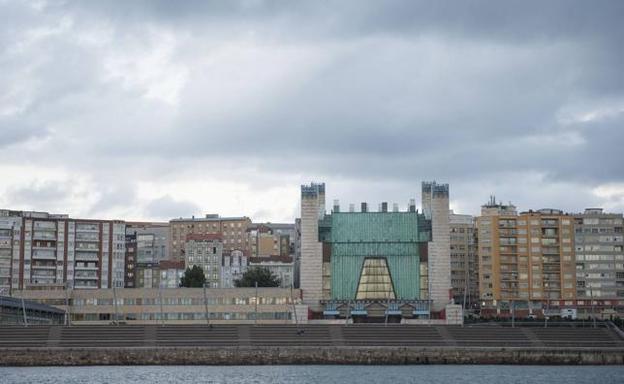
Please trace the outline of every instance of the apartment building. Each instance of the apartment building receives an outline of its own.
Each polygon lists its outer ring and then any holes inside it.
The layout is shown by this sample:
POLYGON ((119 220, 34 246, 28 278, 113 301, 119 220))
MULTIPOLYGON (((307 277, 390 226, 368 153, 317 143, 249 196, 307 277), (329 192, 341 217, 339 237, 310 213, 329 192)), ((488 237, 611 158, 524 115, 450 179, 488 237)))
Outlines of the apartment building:
POLYGON ((169 223, 128 222, 126 225, 126 233, 125 284, 125 288, 132 288, 136 286, 136 280, 135 272, 138 267, 145 269, 149 269, 151 265, 158 265, 159 262, 169 259, 169 223))
POLYGON ((296 230, 294 224, 270 223, 254 223, 249 226, 247 230, 249 238, 250 257, 280 256, 285 257, 294 256, 295 246, 296 230))
POLYGON ((453 294, 454 302, 461 304, 465 302, 467 309, 478 305, 479 299, 478 291, 479 287, 479 275, 477 251, 477 236, 475 218, 470 215, 455 214, 452 210, 449 215, 450 239, 451 275, 451 283, 453 294))
POLYGON ((480 290, 482 305, 496 305, 500 301, 508 302, 512 300, 523 301, 575 300, 576 296, 575 271, 576 267, 573 248, 574 240, 574 218, 559 210, 547 209, 518 213, 513 205, 498 204, 493 197, 489 203, 482 207, 482 215, 477 219, 480 290))
POLYGON ((588 208, 581 214, 575 214, 575 226, 574 247, 576 259, 576 294, 578 299, 624 299, 624 248, 623 215, 603 212, 601 208, 588 208))
POLYGON ((19 276, 19 258, 21 246, 21 226, 22 218, 19 216, 9 216, 10 212, 3 209, 0 213, 0 294, 8 294, 12 288, 18 288, 19 284, 18 280, 12 281, 12 275, 19 276))
POLYGON ((206 286, 213 288, 221 288, 221 273, 223 254, 224 242, 220 234, 189 234, 186 239, 185 246, 185 265, 189 268, 195 265, 203 269, 206 280, 206 286))
POLYGON ((78 288, 104 288, 124 286, 125 257, 125 223, 121 221, 72 219, 65 215, 57 215, 44 212, 16 211, 0 210, 4 249, 2 258, 4 267, 3 283, 13 289, 21 289, 37 286, 68 285, 78 288), (7 281, 6 274, 8 255, 6 244, 10 236, 12 242, 10 274, 7 281))
POLYGON ((234 288, 236 280, 240 279, 247 270, 249 263, 249 257, 242 250, 235 250, 233 251, 224 251, 223 256, 223 261, 221 269, 221 288, 234 288))
POLYGON ((216 214, 209 214, 202 218, 185 218, 175 219, 170 221, 170 235, 169 239, 170 247, 170 258, 176 260, 181 260, 185 259, 184 252, 187 235, 195 234, 202 235, 211 235, 220 234, 223 240, 223 250, 237 250, 250 251, 247 229, 251 224, 251 220, 247 217, 220 217, 216 214))
POLYGON ((270 256, 266 257, 253 257, 249 258, 249 267, 259 267, 268 269, 271 273, 280 279, 280 287, 285 288, 291 287, 294 282, 294 269, 293 258, 289 256, 270 256))
POLYGON ((185 261, 180 261, 162 260, 157 263, 144 263, 138 264, 136 270, 134 287, 139 288, 176 288, 180 286, 181 279, 185 271, 185 261))

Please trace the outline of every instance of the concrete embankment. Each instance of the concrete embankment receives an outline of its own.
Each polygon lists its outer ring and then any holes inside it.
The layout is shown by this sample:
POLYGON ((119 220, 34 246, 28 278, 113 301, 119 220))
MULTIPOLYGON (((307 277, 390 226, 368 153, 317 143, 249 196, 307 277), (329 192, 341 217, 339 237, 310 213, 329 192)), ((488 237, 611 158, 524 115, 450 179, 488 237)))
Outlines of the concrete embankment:
POLYGON ((405 364, 512 364, 535 365, 624 365, 624 349, 576 348, 483 348, 441 347, 385 347, 225 347, 217 348, 195 347, 163 347, 65 348, 11 348, 3 349, 0 354, 0 366, 66 366, 109 365, 293 365, 316 364, 396 365, 405 364))

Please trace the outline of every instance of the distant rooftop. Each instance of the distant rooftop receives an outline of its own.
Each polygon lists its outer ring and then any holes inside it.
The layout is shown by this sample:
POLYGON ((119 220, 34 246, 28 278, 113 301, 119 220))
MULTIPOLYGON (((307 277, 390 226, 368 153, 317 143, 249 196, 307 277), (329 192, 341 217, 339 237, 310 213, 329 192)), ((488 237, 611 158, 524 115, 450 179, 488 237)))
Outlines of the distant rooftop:
POLYGON ((205 222, 226 221, 233 221, 246 220, 250 219, 246 216, 236 217, 221 217, 217 214, 206 214, 205 217, 197 217, 193 216, 190 218, 183 218, 173 219, 169 222, 205 222))

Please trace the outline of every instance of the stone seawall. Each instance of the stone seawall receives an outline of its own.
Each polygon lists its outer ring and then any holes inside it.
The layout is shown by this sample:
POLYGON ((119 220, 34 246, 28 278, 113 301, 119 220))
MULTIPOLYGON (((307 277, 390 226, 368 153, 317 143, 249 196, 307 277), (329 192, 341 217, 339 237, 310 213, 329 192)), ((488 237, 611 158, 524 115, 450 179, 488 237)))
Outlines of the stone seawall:
POLYGON ((624 349, 542 348, 502 348, 420 347, 238 347, 215 348, 195 347, 175 347, 167 348, 133 347, 131 348, 10 348, 0 349, 0 366, 64 366, 97 365, 289 365, 322 364, 389 365, 414 364, 512 364, 535 365, 624 365, 624 349))

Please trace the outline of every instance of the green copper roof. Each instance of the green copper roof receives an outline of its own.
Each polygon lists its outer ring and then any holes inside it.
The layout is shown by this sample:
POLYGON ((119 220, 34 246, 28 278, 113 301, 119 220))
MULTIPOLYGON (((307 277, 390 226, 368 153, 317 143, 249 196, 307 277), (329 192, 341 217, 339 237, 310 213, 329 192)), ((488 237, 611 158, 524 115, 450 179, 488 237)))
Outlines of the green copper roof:
POLYGON ((419 250, 420 244, 431 239, 428 224, 423 215, 416 212, 344 212, 326 216, 320 223, 320 236, 322 241, 331 243, 331 295, 333 299, 355 299, 362 268, 366 258, 382 258, 386 260, 397 299, 417 299, 420 295, 420 255, 419 250))

